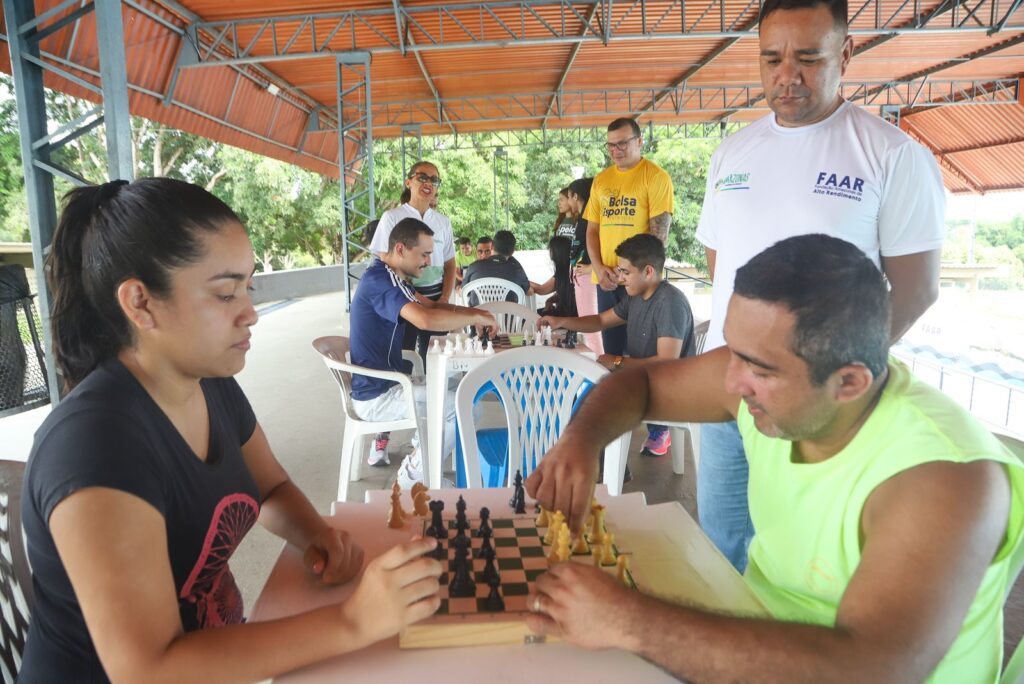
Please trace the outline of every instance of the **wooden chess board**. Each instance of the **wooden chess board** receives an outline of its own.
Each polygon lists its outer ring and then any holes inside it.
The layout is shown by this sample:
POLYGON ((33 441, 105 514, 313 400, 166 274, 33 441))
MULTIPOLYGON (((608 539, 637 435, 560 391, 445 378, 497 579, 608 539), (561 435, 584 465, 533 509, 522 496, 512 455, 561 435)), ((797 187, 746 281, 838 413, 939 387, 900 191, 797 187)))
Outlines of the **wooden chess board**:
MULTIPOLYGON (((530 632, 524 621, 529 611, 527 600, 537 577, 549 568, 547 557, 552 547, 542 544, 548 528, 536 526, 536 514, 526 514, 507 517, 490 517, 492 532, 491 543, 496 553, 495 564, 502 580, 500 589, 505 605, 504 612, 489 612, 484 607, 490 588, 482 578, 485 560, 475 556, 483 540, 473 534, 480 526, 480 519, 469 518, 472 555, 472 575, 477 588, 475 597, 455 598, 448 596, 448 583, 453 574, 455 523, 453 518, 445 520, 449 530, 448 542, 442 542, 447 552, 447 567, 440 577, 441 607, 433 616, 406 628, 400 635, 400 648, 428 648, 533 642, 544 640, 530 632)), ((593 564, 592 554, 573 554, 571 561, 593 564)), ((613 564, 602 569, 614 575, 617 567, 613 564)), ((422 522, 424 535, 430 523, 429 519, 422 522)), ((632 576, 627 569, 627 578, 630 585, 635 586, 632 576)), ((615 557, 619 554, 618 548, 613 546, 615 557)))

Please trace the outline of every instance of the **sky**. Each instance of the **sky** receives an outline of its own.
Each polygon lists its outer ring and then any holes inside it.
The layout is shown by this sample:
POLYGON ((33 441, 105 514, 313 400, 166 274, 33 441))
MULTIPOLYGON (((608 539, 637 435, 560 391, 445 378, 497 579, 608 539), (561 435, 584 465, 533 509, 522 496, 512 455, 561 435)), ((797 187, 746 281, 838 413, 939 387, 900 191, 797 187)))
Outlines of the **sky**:
POLYGON ((947 192, 947 220, 968 220, 973 217, 980 221, 1005 221, 1011 219, 1017 214, 1024 214, 1024 192, 1020 191, 990 193, 983 196, 971 195, 952 195, 947 192))

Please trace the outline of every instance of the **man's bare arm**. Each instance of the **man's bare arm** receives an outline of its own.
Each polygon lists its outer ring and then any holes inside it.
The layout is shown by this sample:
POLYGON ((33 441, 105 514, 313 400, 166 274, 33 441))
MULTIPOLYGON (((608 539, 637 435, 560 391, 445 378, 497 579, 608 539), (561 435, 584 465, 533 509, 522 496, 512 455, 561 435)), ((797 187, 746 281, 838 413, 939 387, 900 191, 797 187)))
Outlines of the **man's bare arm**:
POLYGON ((890 342, 897 342, 922 314, 935 302, 938 296, 941 249, 902 256, 881 258, 882 269, 890 284, 891 317, 890 342))
POLYGON ((724 347, 703 355, 680 360, 646 364, 606 376, 588 395, 560 438, 527 480, 527 492, 548 509, 565 511, 571 530, 578 532, 589 509, 597 474, 598 457, 603 447, 644 420, 722 422, 734 419, 739 398, 726 392, 723 378, 731 353, 724 347))
POLYGON ((865 541, 860 563, 842 597, 834 627, 819 626, 715 615, 631 592, 593 568, 562 564, 537 581, 544 613, 527 620, 532 629, 565 637, 571 642, 593 648, 617 646, 632 650, 687 681, 882 682, 922 681, 933 671, 954 641, 985 572, 1005 533, 1011 495, 1003 466, 988 460, 966 464, 930 463, 907 470, 875 489, 862 513, 865 541))
POLYGON ((671 225, 672 217, 671 213, 665 212, 649 219, 648 232, 656 236, 663 244, 667 243, 668 233, 671 225))

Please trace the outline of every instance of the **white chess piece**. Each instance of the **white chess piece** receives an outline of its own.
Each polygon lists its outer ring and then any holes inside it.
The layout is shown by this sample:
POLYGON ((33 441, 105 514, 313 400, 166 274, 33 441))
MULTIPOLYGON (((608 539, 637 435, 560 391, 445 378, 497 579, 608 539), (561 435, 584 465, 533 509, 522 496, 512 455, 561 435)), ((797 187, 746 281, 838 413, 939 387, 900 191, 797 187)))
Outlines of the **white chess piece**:
POLYGON ((487 347, 485 351, 484 352, 485 355, 494 355, 495 353, 494 347, 493 345, 493 341, 488 341, 487 347))
POLYGON ((438 338, 434 338, 432 342, 431 346, 428 353, 441 353, 440 341, 438 338))
POLYGON ((550 326, 549 326, 544 329, 544 341, 550 344, 552 340, 552 330, 550 326))
POLYGON ((463 346, 463 352, 466 354, 473 354, 474 350, 474 344, 473 340, 467 337, 464 341, 463 346))
POLYGON ((480 355, 484 352, 482 341, 475 339, 473 343, 473 355, 480 355))
POLYGON ((534 337, 534 346, 542 346, 543 342, 542 337, 543 339, 543 335, 539 332, 534 337))
POLYGON ((453 343, 451 339, 446 339, 442 354, 447 355, 452 355, 454 352, 454 347, 453 343))

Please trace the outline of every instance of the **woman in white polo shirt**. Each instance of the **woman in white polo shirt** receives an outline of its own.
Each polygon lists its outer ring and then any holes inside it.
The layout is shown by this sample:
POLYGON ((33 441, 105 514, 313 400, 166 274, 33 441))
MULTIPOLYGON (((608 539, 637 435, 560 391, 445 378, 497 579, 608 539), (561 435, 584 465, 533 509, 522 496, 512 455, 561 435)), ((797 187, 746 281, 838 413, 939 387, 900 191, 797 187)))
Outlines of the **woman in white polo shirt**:
MULTIPOLYGON (((385 212, 381 217, 370 246, 371 252, 378 255, 386 254, 391 230, 398 222, 407 217, 413 217, 423 221, 434 231, 434 245, 430 265, 424 268, 422 275, 411 282, 416 292, 434 301, 448 302, 454 289, 456 271, 454 237, 449 218, 431 207, 435 203, 441 180, 436 166, 428 161, 420 161, 412 166, 405 181, 406 191, 401 205, 385 212)), ((430 335, 439 333, 421 330, 407 323, 402 349, 416 350, 425 359, 430 335)))

